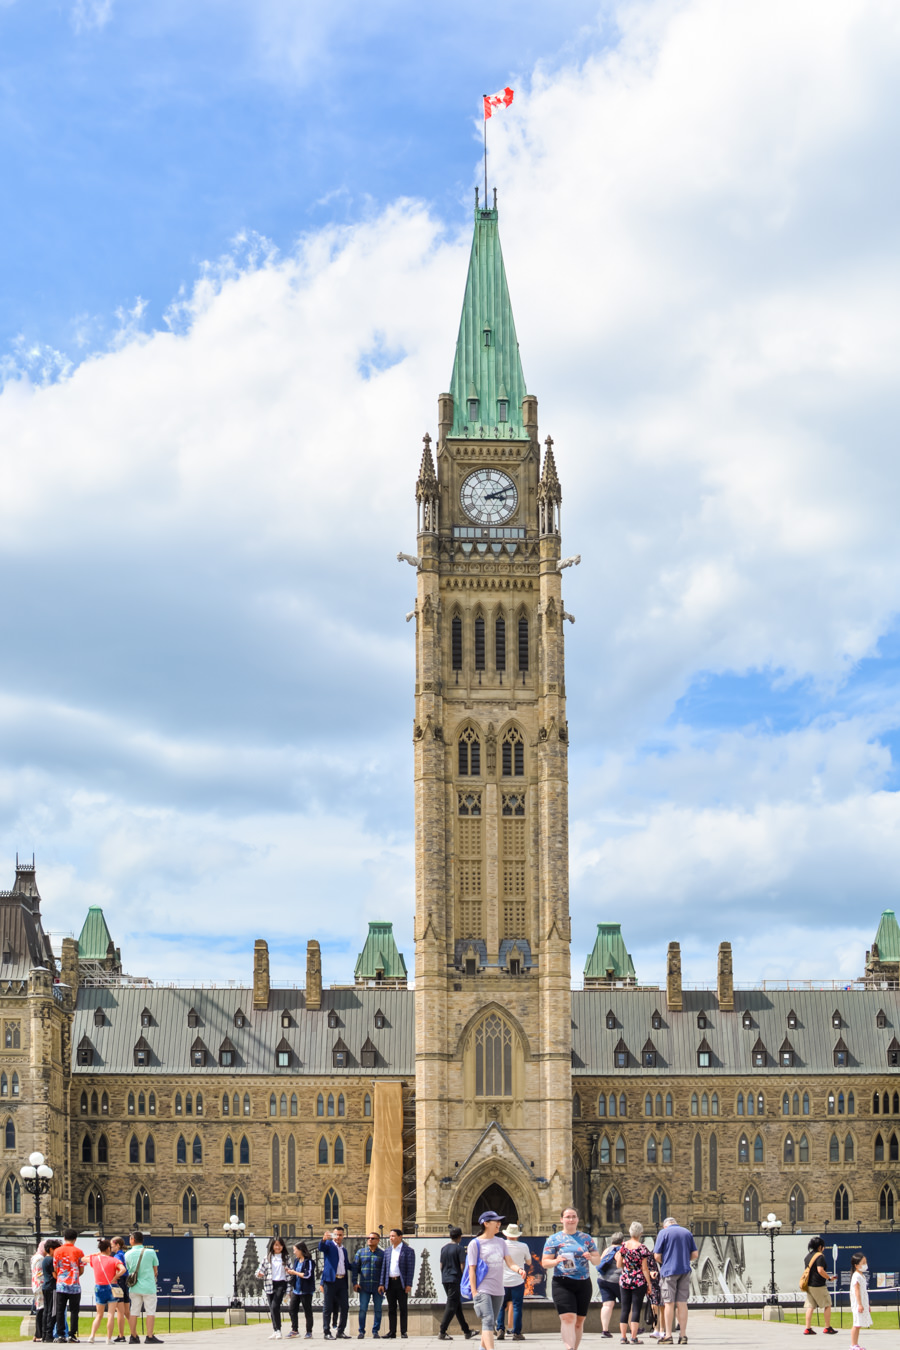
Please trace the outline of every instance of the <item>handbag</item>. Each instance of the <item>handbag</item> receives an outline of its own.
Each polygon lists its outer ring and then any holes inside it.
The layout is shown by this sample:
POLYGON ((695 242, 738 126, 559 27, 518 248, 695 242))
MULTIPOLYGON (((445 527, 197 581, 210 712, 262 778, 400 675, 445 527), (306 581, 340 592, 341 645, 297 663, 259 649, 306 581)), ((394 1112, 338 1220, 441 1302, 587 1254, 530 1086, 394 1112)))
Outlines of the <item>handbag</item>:
POLYGON ((608 1283, 618 1283, 620 1278, 621 1273, 616 1264, 615 1256, 619 1248, 617 1247, 612 1249, 610 1256, 603 1263, 598 1269, 598 1274, 602 1279, 608 1283))
POLYGON ((814 1253, 805 1266, 799 1281, 799 1288, 801 1292, 806 1292, 808 1288, 812 1265, 819 1257, 820 1253, 814 1253))
POLYGON ((139 1275, 140 1268, 144 1252, 147 1248, 142 1248, 137 1265, 134 1271, 128 1273, 126 1280, 127 1285, 131 1288, 136 1285, 139 1275))
MULTIPOLYGON (((467 1299, 473 1298, 469 1272, 470 1268, 467 1261, 460 1282, 460 1293, 462 1298, 467 1299)), ((478 1245, 478 1260, 476 1268, 476 1280, 479 1288, 489 1269, 488 1264, 481 1255, 480 1242, 476 1237, 475 1241, 478 1245)))

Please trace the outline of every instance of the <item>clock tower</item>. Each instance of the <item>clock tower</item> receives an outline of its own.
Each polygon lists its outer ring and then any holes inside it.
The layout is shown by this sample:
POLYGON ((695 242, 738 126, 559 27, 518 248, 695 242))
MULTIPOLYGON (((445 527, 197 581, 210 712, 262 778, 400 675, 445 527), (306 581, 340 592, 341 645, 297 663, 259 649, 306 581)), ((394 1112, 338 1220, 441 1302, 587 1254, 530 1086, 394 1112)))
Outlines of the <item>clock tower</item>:
POLYGON ((494 209, 475 207, 475 228, 450 390, 440 396, 436 456, 427 435, 416 490, 418 517, 414 747, 416 880, 416 1210, 419 1232, 445 1232, 449 1221, 469 1233, 480 1210, 493 1207, 530 1233, 547 1232, 572 1195, 571 1015, 568 890, 567 749, 559 528, 561 491, 549 437, 541 460, 536 399, 526 391, 499 237, 495 194, 494 209))

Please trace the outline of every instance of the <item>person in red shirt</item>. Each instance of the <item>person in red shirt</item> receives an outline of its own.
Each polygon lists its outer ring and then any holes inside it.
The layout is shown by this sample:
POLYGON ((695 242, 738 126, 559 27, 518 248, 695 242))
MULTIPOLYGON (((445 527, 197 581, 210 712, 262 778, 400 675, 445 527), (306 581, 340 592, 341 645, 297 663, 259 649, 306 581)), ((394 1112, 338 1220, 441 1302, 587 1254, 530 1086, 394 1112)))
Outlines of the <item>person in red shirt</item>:
POLYGON ((78 1235, 76 1230, 70 1228, 64 1232, 64 1243, 54 1251, 53 1269, 56 1280, 57 1310, 57 1343, 66 1343, 66 1308, 70 1308, 71 1341, 77 1342, 78 1319, 81 1293, 80 1279, 85 1267, 85 1253, 74 1245, 78 1235))

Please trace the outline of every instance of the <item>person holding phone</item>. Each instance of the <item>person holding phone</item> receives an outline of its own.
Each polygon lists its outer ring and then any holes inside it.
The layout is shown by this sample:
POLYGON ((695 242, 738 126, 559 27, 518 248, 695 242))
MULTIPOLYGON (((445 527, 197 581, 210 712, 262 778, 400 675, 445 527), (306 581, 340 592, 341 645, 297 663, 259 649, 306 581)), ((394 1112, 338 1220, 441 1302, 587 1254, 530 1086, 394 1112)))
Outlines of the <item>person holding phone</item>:
POLYGON ((566 1350, 577 1350, 582 1338, 584 1324, 592 1294, 588 1264, 599 1265, 601 1257, 594 1240, 589 1234, 578 1231, 578 1214, 574 1207, 567 1207, 561 1214, 562 1230, 551 1235, 545 1243, 541 1260, 543 1268, 553 1270, 552 1298, 560 1318, 561 1336, 566 1350))

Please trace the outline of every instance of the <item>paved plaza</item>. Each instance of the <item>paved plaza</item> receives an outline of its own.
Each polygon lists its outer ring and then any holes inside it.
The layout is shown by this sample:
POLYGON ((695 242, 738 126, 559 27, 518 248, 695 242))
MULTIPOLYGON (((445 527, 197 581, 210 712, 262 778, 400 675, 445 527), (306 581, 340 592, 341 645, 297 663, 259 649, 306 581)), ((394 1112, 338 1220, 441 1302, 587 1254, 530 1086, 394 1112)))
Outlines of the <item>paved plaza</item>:
MULTIPOLYGON (((721 1317, 707 1311, 691 1311, 688 1328, 690 1346, 754 1347, 764 1345, 776 1350, 791 1344, 799 1349, 803 1325, 792 1322, 769 1323, 737 1317, 721 1317)), ((262 1350, 268 1345, 271 1328, 268 1323, 254 1323, 246 1326, 168 1335, 160 1328, 161 1338, 168 1344, 189 1344, 197 1350, 225 1350, 262 1350)), ((525 1342, 535 1350, 562 1350, 559 1335, 528 1335, 525 1342)), ((600 1350, 601 1346, 617 1347, 620 1343, 618 1336, 606 1342, 596 1333, 588 1333, 582 1344, 590 1350, 600 1350)), ((436 1335, 411 1336, 409 1340, 420 1350, 437 1350, 441 1344, 436 1335)), ((884 1344, 896 1343, 896 1332, 874 1331, 867 1333, 868 1345, 884 1337, 884 1344)), ((849 1346, 850 1334, 848 1326, 825 1345, 849 1346)), ((656 1342, 647 1336, 641 1336, 641 1343, 652 1350, 656 1342)), ((320 1345, 324 1342, 318 1323, 313 1342, 320 1345)), ((460 1334, 453 1338, 458 1350, 467 1343, 460 1334)), ((469 1344, 476 1350, 480 1342, 474 1338, 469 1344)), ((808 1346, 811 1342, 803 1339, 802 1344, 808 1346)), ((368 1335, 364 1344, 372 1343, 368 1335)))

